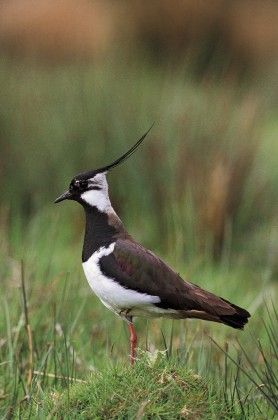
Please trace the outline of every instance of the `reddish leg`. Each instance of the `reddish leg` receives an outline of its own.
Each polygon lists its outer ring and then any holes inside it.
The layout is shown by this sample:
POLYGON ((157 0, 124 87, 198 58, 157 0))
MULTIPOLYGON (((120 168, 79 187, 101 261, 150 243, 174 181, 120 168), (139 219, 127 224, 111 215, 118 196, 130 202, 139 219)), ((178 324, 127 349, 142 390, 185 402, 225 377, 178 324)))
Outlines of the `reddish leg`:
POLYGON ((128 325, 130 336, 130 362, 132 367, 134 364, 136 354, 137 336, 135 330, 134 325, 131 321, 128 325))

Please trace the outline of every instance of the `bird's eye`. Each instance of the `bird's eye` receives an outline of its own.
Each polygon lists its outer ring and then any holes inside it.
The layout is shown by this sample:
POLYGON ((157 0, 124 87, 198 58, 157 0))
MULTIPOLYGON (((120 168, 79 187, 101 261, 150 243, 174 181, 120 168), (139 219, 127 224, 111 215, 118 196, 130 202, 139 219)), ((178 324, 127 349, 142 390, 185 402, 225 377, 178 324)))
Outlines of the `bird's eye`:
POLYGON ((85 191, 87 189, 88 185, 88 181, 86 180, 80 180, 76 179, 78 180, 73 180, 70 184, 69 189, 71 192, 74 191, 85 191))
POLYGON ((80 181, 80 188, 83 190, 87 189, 88 185, 88 181, 86 180, 82 180, 84 181, 80 181))
POLYGON ((73 180, 70 184, 69 190, 71 191, 78 190, 79 188, 79 181, 77 180, 73 180))

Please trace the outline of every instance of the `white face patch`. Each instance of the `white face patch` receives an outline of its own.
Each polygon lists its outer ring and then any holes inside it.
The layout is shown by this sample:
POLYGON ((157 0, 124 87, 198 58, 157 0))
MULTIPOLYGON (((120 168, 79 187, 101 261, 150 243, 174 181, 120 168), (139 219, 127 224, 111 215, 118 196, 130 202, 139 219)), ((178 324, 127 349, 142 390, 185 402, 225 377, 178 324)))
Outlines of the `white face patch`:
POLYGON ((93 189, 83 192, 80 197, 87 203, 92 206, 97 208, 100 212, 108 212, 111 208, 111 204, 108 193, 108 186, 106 178, 106 173, 101 173, 96 175, 92 178, 88 180, 88 185, 94 187, 100 188, 95 190, 93 189))

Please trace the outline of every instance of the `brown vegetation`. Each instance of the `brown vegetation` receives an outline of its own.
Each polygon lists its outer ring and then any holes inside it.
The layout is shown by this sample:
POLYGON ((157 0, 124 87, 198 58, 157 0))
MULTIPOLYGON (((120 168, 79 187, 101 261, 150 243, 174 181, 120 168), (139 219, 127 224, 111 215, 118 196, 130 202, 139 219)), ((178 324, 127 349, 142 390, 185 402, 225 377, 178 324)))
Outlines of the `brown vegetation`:
POLYGON ((180 59, 188 49, 206 55, 214 54, 219 48, 227 53, 231 59, 233 65, 244 65, 248 63, 255 68, 263 66, 277 59, 278 47, 278 4, 272 1, 246 0, 231 2, 223 0, 200 1, 190 0, 162 0, 142 1, 134 0, 130 2, 122 1, 114 2, 110 1, 68 0, 3 0, 0 6, 0 46, 13 54, 33 56, 59 62, 69 59, 82 58, 95 58, 104 53, 109 54, 117 42, 121 48, 133 49, 136 43, 151 49, 152 53, 166 55, 173 55, 180 59))
POLYGON ((227 52, 237 64, 244 64, 249 63, 254 66, 262 66, 277 59, 278 49, 278 4, 270 0, 263 1, 255 0, 246 0, 231 2, 223 0, 200 1, 190 0, 175 0, 170 2, 166 0, 154 0, 150 2, 134 0, 131 7, 126 8, 126 20, 129 24, 130 33, 137 39, 160 53, 181 54, 188 48, 199 50, 206 55, 208 48, 212 53, 219 48, 227 52))
MULTIPOLYGON (((254 95, 246 95, 237 105, 237 113, 233 116, 233 108, 235 104, 229 94, 226 85, 225 96, 221 93, 214 98, 215 106, 212 125, 207 124, 206 132, 199 131, 195 138, 190 138, 190 132, 193 122, 190 114, 178 121, 183 134, 177 159, 177 168, 176 177, 177 193, 176 202, 185 193, 190 193, 196 213, 196 226, 200 234, 200 238, 204 238, 204 245, 207 238, 211 238, 214 257, 218 258, 222 252, 229 224, 233 222, 242 203, 245 188, 249 179, 257 153, 257 147, 261 140, 256 121, 260 119, 258 100, 254 95), (229 130, 231 138, 227 137, 229 130)), ((257 188, 258 196, 260 188, 259 182, 257 188)))
POLYGON ((110 45, 112 41, 111 11, 104 2, 98 1, 90 2, 86 0, 4 0, 0 6, 0 46, 13 55, 33 56, 48 60, 61 62, 69 59, 97 57, 105 51, 109 42, 110 45))

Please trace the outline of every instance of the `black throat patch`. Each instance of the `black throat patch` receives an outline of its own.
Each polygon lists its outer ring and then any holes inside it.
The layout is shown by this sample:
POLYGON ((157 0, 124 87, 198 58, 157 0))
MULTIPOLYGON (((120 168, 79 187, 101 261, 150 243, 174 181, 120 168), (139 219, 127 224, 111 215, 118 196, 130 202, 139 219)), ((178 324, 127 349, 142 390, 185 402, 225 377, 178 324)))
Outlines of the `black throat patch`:
POLYGON ((105 213, 99 211, 96 207, 92 207, 88 205, 83 205, 85 212, 86 221, 85 232, 82 255, 82 262, 86 261, 90 258, 93 253, 103 246, 107 247, 119 237, 124 234, 124 230, 122 224, 118 226, 114 226, 109 223, 109 215, 105 213))

